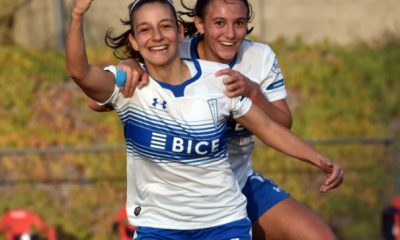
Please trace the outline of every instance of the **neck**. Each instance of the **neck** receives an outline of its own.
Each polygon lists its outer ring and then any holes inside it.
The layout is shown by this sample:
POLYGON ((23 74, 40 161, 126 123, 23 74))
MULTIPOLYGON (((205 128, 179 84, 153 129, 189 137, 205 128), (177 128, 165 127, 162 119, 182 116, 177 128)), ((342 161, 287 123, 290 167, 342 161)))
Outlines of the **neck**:
POLYGON ((173 85, 178 85, 190 78, 190 73, 188 68, 184 61, 180 59, 178 59, 167 65, 161 66, 151 66, 153 65, 148 66, 146 65, 148 74, 155 79, 159 81, 173 85))
POLYGON ((204 41, 203 39, 199 41, 196 47, 196 51, 199 59, 208 60, 207 55, 205 51, 204 41))

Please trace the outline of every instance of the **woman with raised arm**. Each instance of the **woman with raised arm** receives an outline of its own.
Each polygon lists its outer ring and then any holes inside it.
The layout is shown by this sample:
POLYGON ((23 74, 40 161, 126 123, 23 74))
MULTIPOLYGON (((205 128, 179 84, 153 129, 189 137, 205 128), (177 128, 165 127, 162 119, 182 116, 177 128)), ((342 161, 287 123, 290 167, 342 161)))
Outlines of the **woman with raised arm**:
MULTIPOLYGON (((226 88, 226 94, 231 97, 244 96, 249 98, 273 120, 285 127, 290 128, 292 123, 291 113, 285 99, 287 95, 283 76, 276 55, 268 45, 245 39, 246 35, 253 30, 248 28, 248 23, 252 17, 252 9, 250 3, 246 0, 197 0, 194 7, 189 7, 185 0, 180 1, 187 11, 179 12, 185 21, 185 35, 189 36, 180 45, 180 54, 182 58, 210 60, 228 64, 230 68, 219 71, 218 75, 229 75, 224 81, 226 88), (194 20, 189 22, 187 17, 194 20)), ((330 228, 319 215, 303 204, 296 200, 269 178, 265 178, 252 169, 252 152, 254 148, 254 142, 250 132, 234 121, 230 121, 230 137, 228 141, 229 160, 236 177, 248 202, 247 211, 253 227, 253 239, 258 240, 270 239, 305 240, 332 240, 337 238, 330 228)), ((146 82, 146 77, 143 73, 143 70, 130 60, 125 60, 119 65, 130 75, 123 91, 126 95, 132 94, 136 85, 143 86, 146 82)), ((101 107, 89 100, 91 108, 98 111, 105 111, 105 106, 101 107)), ((320 192, 325 192, 322 187, 320 192)))
POLYGON ((178 44, 183 39, 183 30, 179 27, 172 3, 168 0, 138 0, 129 5, 130 29, 117 37, 106 36, 116 49, 123 48, 127 57, 144 63, 145 70, 150 76, 148 85, 135 91, 133 97, 125 98, 113 82, 115 67, 110 66, 105 69, 89 64, 86 53, 83 32, 83 17, 90 7, 91 0, 75 0, 73 8, 66 46, 67 69, 72 78, 89 97, 99 102, 111 105, 118 113, 124 126, 124 131, 127 150, 127 212, 130 223, 137 227, 135 239, 227 239, 250 239, 250 222, 247 218, 246 209, 246 201, 227 160, 226 131, 228 118, 231 117, 251 131, 265 143, 289 155, 320 168, 327 178, 320 190, 327 191, 342 184, 343 170, 292 133, 274 122, 246 97, 236 97, 230 98, 226 96, 223 77, 213 76, 216 71, 227 68, 227 65, 193 59, 183 60, 179 57, 178 44))

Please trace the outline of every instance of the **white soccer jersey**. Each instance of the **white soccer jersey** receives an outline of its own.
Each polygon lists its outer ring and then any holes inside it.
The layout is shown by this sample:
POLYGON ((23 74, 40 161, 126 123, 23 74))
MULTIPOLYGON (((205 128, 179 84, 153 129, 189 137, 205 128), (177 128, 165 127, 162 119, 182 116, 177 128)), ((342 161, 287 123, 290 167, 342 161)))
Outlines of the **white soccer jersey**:
POLYGON ((117 87, 107 103, 112 105, 116 109, 123 124, 127 148, 127 211, 129 222, 136 226, 142 226, 172 229, 198 229, 216 226, 248 217, 246 211, 246 201, 232 171, 227 159, 226 138, 227 119, 231 116, 235 118, 240 117, 248 111, 252 102, 246 98, 229 98, 224 95, 224 86, 221 78, 215 78, 214 73, 219 69, 226 68, 226 65, 218 65, 214 62, 198 61, 186 61, 193 77, 180 85, 174 86, 151 79, 146 87, 135 90, 133 98, 124 98, 117 87))
MULTIPOLYGON (((244 40, 240 47, 236 56, 229 66, 231 68, 238 71, 259 85, 262 92, 271 102, 287 98, 287 94, 283 77, 276 55, 268 45, 247 40, 244 40)), ((254 148, 254 142, 252 134, 232 119, 229 123, 229 138, 228 143, 229 161, 241 188, 243 188, 247 180, 247 178, 252 172, 252 152, 254 148)), ((188 59, 194 59, 198 58, 196 52, 196 45, 201 40, 199 36, 194 38, 186 38, 179 46, 181 58, 188 59)))

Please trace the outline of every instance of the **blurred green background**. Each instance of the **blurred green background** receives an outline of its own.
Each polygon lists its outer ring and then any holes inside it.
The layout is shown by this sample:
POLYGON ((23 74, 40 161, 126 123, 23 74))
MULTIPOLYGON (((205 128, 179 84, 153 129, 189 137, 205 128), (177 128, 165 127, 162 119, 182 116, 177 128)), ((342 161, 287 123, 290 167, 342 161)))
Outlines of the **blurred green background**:
MULTIPOLYGON (((372 240, 381 239, 380 228, 381 211, 400 190, 400 145, 400 35, 396 32, 383 34, 370 41, 359 41, 344 45, 327 40, 305 43, 301 38, 287 40, 283 38, 268 42, 277 53, 289 92, 288 100, 293 113, 294 123, 292 130, 342 165, 346 169, 345 183, 339 188, 326 194, 320 194, 318 190, 324 178, 316 169, 287 157, 261 144, 257 144, 254 163, 256 170, 271 178, 295 197, 321 214, 335 231, 341 240, 372 240)), ((120 122, 115 113, 96 113, 88 109, 84 95, 66 74, 63 50, 55 47, 38 48, 24 47, 11 42, 0 45, 0 214, 12 208, 26 208, 35 212, 47 222, 57 228, 59 239, 117 239, 111 228, 114 216, 124 203, 126 190, 124 141, 120 122)), ((117 62, 108 48, 90 48, 89 57, 93 63, 104 65, 117 62)))
MULTIPOLYGON (((345 183, 339 188, 327 194, 320 194, 318 190, 323 178, 314 168, 291 159, 258 143, 255 155, 255 168, 273 179, 295 197, 310 206, 322 215, 335 230, 341 239, 380 239, 380 215, 383 208, 400 188, 395 184, 399 175, 399 142, 389 142, 400 134, 400 86, 398 78, 400 74, 400 41, 396 38, 391 38, 374 45, 358 44, 344 47, 326 42, 305 46, 301 41, 287 42, 281 40, 271 44, 279 57, 289 91, 289 101, 294 117, 293 131, 305 139, 312 141, 317 148, 340 163, 346 170, 345 183), (398 165, 394 170, 393 156, 398 165), (330 140, 327 142, 320 142, 316 140, 330 140)), ((112 235, 111 226, 114 215, 123 204, 125 196, 125 158, 121 125, 115 113, 95 113, 88 109, 84 95, 68 77, 65 70, 63 53, 57 50, 46 51, 12 46, 1 46, 0 51, 0 147, 0 213, 12 208, 27 208, 38 213, 49 223, 58 227, 58 233, 70 237, 64 239, 110 239, 112 235), (26 148, 23 152, 5 150, 26 148)), ((115 63, 111 51, 104 49, 91 49, 88 57, 98 64, 115 63)))

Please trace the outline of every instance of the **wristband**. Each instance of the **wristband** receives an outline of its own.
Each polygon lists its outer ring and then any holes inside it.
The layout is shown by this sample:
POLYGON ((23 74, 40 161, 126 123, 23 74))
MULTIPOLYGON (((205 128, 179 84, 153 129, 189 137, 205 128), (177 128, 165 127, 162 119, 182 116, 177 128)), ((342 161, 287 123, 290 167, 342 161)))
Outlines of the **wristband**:
POLYGON ((124 87, 125 85, 126 80, 127 76, 126 72, 119 69, 113 65, 110 65, 106 67, 105 66, 104 70, 108 71, 112 73, 113 73, 115 80, 116 85, 120 87, 124 87))

